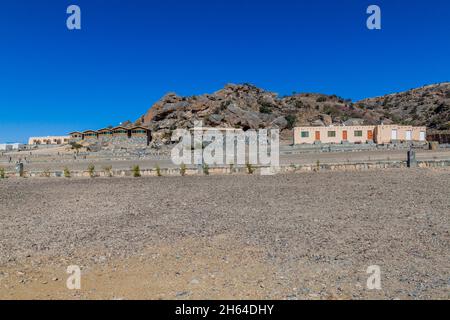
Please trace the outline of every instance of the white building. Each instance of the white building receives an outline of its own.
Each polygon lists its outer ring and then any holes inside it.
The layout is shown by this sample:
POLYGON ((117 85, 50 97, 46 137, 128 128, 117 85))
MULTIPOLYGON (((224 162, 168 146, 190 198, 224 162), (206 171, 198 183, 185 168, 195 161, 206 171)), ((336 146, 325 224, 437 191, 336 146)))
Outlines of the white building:
POLYGON ((5 144, 0 144, 0 151, 8 151, 19 150, 19 151, 24 149, 25 148, 24 144, 18 143, 3 143, 5 144))
POLYGON ((47 136, 45 137, 30 137, 28 143, 30 145, 61 145, 69 143, 70 136, 47 136))
POLYGON ((8 144, 0 144, 0 151, 10 151, 12 150, 12 146, 8 144))

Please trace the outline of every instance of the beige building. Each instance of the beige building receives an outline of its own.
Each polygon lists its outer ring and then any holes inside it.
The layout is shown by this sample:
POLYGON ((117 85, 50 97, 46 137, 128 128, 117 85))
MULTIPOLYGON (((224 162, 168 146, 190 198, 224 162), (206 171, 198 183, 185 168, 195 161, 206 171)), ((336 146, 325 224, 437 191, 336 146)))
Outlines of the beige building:
POLYGON ((400 142, 407 142, 411 141, 420 142, 426 142, 426 135, 427 127, 400 126, 402 125, 378 125, 376 132, 376 142, 379 144, 385 144, 399 141, 400 142))
POLYGON ((48 136, 46 137, 30 137, 28 141, 29 146, 30 145, 60 145, 69 143, 70 136, 48 136))
POLYGON ((426 142, 426 127, 418 127, 395 125, 363 125, 359 126, 341 126, 319 127, 298 127, 294 128, 294 144, 314 144, 318 143, 331 144, 340 144, 344 143, 363 144, 367 143, 386 144, 397 142, 420 141, 426 142))

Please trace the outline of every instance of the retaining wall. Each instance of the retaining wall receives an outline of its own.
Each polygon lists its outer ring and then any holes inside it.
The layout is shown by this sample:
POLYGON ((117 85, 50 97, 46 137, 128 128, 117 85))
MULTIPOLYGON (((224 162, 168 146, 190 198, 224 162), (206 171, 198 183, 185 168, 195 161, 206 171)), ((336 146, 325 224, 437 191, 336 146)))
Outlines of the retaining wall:
POLYGON ((352 144, 348 143, 340 144, 320 144, 322 143, 311 145, 307 144, 299 145, 286 145, 280 146, 280 154, 292 154, 329 152, 347 152, 387 150, 407 150, 411 148, 416 149, 428 149, 428 143, 418 143, 412 142, 410 143, 377 144, 370 143, 366 144, 352 144))
MULTIPOLYGON (((407 168, 407 161, 378 161, 376 162, 342 163, 338 164, 319 164, 293 165, 277 167, 257 166, 253 166, 254 174, 261 175, 269 175, 281 173, 313 172, 316 171, 357 171, 381 169, 394 168, 407 168)), ((248 169, 245 167, 215 167, 209 168, 209 175, 239 174, 248 174, 248 169)), ((95 172, 95 176, 100 177, 128 177, 133 176, 132 168, 124 170, 112 170, 108 173, 101 169, 95 172)), ((23 177, 28 177, 32 178, 37 177, 64 177, 64 171, 24 171, 23 177)), ((428 161, 417 161, 417 167, 422 168, 439 168, 450 167, 450 160, 430 160, 428 161)), ((161 168, 160 172, 162 176, 181 176, 180 168, 161 168)), ((204 175, 202 167, 188 167, 186 170, 186 176, 200 175, 204 175)), ((71 177, 90 177, 89 171, 85 170, 80 171, 70 171, 71 177)), ((158 176, 157 171, 155 167, 154 169, 144 169, 140 170, 141 176, 158 176)), ((15 172, 6 172, 6 177, 12 178, 18 176, 15 172)))

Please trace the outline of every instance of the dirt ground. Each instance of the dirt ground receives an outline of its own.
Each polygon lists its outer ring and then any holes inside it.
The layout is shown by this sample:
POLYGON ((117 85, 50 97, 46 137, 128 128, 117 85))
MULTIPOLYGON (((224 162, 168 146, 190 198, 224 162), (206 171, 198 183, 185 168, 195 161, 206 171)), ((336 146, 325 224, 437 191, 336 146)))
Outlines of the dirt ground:
POLYGON ((395 169, 358 172, 324 172, 269 176, 243 175, 239 176, 66 179, 6 179, 0 181, 0 299, 262 299, 450 299, 450 169, 395 169), (68 290, 66 268, 71 265, 81 266, 81 290, 68 290), (365 286, 369 275, 365 271, 374 264, 381 269, 381 290, 370 290, 365 286))

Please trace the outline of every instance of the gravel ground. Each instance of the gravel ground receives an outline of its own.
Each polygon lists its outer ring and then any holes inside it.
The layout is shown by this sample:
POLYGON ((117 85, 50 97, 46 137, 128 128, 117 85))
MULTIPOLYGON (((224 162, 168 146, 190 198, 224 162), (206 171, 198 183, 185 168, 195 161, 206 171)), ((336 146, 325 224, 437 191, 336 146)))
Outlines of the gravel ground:
POLYGON ((0 181, 0 289, 0 298, 45 297, 68 297, 64 295, 32 287, 46 268, 58 268, 75 257, 98 275, 90 291, 74 297, 89 298, 115 298, 108 294, 106 285, 102 286, 100 267, 117 271, 116 279, 123 290, 117 289, 126 298, 270 298, 291 299, 340 298, 344 299, 393 298, 450 299, 449 219, 450 215, 450 170, 414 170, 399 169, 356 172, 327 172, 269 176, 236 176, 82 179, 9 179, 0 181), (382 290, 370 291, 366 289, 366 268, 372 265, 380 266, 382 274, 382 290), (139 280, 129 277, 143 270, 159 275, 158 287, 135 289, 139 280), (213 270, 222 276, 221 282, 213 283, 201 280, 213 270), (179 282, 173 274, 183 274, 186 270, 196 271, 179 282), (158 264, 149 263, 156 252, 162 253, 158 264), (201 283, 196 290, 187 288, 192 281, 201 283), (124 273, 117 272, 124 265, 124 273))

